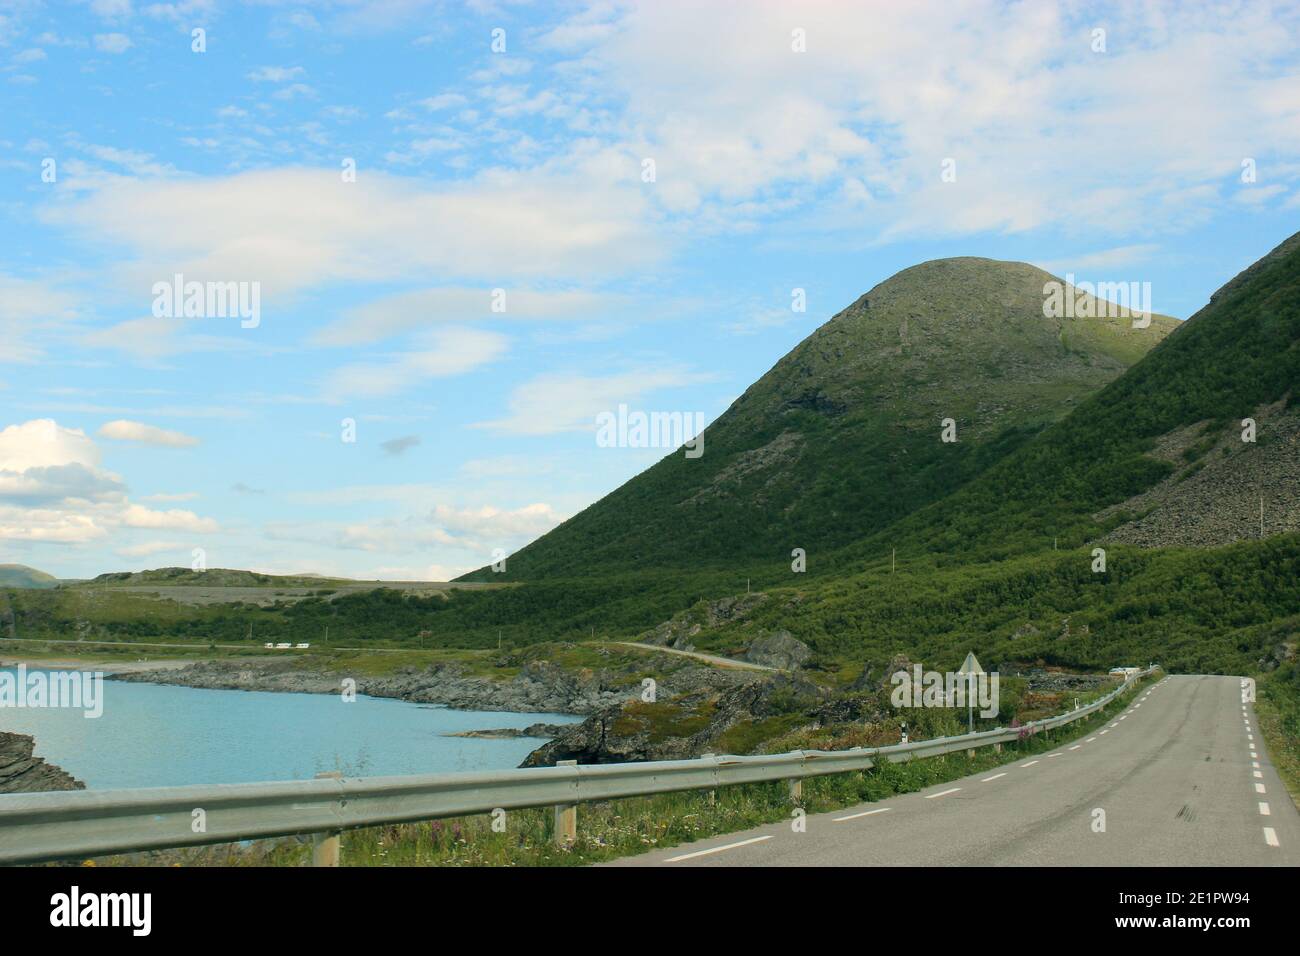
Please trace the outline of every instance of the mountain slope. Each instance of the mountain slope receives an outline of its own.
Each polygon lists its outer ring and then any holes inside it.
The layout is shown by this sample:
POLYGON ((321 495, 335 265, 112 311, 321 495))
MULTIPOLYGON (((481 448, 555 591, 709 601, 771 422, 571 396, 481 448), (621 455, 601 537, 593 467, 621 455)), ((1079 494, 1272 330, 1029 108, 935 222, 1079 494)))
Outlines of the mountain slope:
POLYGON ((677 451, 509 559, 508 579, 563 576, 598 569, 727 567, 742 562, 789 562, 792 548, 805 548, 811 562, 951 492, 1119 375, 1178 324, 1158 315, 1147 329, 1134 329, 1130 318, 1045 318, 1044 287, 1054 277, 1028 264, 962 257, 923 263, 884 281, 813 333, 746 391, 705 433, 703 456, 690 460, 677 451), (940 441, 941 420, 955 420, 958 443, 940 441))
POLYGON ((0 587, 25 588, 54 588, 58 583, 58 579, 46 573, 24 565, 14 564, 0 564, 0 587))
MULTIPOLYGON (((1119 539, 1148 544, 1187 543, 1213 545, 1258 536, 1258 497, 1265 495, 1266 534, 1295 528, 1297 443, 1293 426, 1300 379, 1300 234, 1296 234, 1214 294, 1210 302, 1127 373, 948 499, 906 518, 891 530, 888 538, 956 560, 999 557, 1036 548, 1078 545, 1114 529, 1119 539), (1191 480, 1179 467, 1216 455, 1230 464, 1203 467, 1212 485, 1191 480), (1161 532, 1137 534, 1134 523, 1150 507, 1165 508, 1161 532), (1257 417, 1258 442, 1241 443, 1242 418, 1257 417)), ((886 542, 875 539, 849 550, 878 554, 886 542)))

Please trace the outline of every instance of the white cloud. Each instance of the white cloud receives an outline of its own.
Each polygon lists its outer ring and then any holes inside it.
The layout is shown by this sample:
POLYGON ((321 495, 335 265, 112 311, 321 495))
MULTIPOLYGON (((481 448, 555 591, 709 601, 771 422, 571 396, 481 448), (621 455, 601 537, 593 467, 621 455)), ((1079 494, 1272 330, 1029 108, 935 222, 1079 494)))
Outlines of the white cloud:
POLYGON ((143 288, 178 271, 196 279, 261 281, 264 309, 269 298, 332 282, 471 277, 500 285, 520 276, 543 276, 552 281, 563 276, 646 268, 660 259, 666 248, 645 220, 646 204, 642 191, 620 187, 616 176, 633 177, 636 165, 604 152, 592 154, 563 173, 551 168, 523 172, 491 171, 464 182, 438 186, 364 169, 355 183, 343 183, 337 171, 292 168, 249 172, 227 177, 176 179, 109 179, 90 186, 82 196, 44 213, 49 222, 74 228, 92 241, 111 243, 119 248, 119 283, 128 288, 143 288))
MULTIPOLYGON (((87 333, 82 338, 82 344, 90 347, 107 349, 122 352, 142 361, 155 362, 177 355, 197 352, 246 350, 253 347, 249 340, 239 338, 239 322, 231 319, 226 328, 230 334, 221 335, 193 332, 200 320, 168 318, 156 318, 151 316, 122 322, 106 328, 87 333)), ((205 320, 208 328, 216 328, 221 320, 205 320)))
POLYGON ((132 528, 162 529, 206 533, 215 532, 218 528, 217 523, 210 519, 200 517, 189 511, 178 509, 171 509, 164 511, 157 511, 130 503, 120 517, 121 523, 132 528))
POLYGON ((375 362, 363 362, 342 366, 330 375, 322 391, 330 401, 352 397, 373 397, 393 394, 431 379, 466 373, 501 356, 506 350, 508 339, 496 333, 459 327, 432 330, 422 339, 419 347, 375 362))
POLYGON ((0 430, 0 539, 77 544, 103 538, 124 528, 168 529, 203 534, 219 530, 215 521, 181 509, 158 511, 130 502, 120 477, 100 469, 100 453, 93 441, 80 430, 61 427, 52 419, 36 419, 0 430))
POLYGON ((1119 269, 1151 260, 1161 250, 1159 244, 1146 243, 1121 246, 1081 254, 1071 257, 1035 262, 1038 267, 1055 275, 1064 276, 1067 272, 1078 273, 1087 270, 1119 269))
POLYGON ((280 89, 272 94, 273 98, 281 100, 290 100, 300 97, 310 97, 315 96, 315 90, 311 86, 301 83, 294 83, 280 89))
POLYGON ((196 499, 200 496, 195 492, 183 492, 181 493, 161 493, 141 496, 140 501, 161 502, 176 502, 196 499))
POLYGON ((144 557, 160 553, 187 551, 191 547, 181 542, 171 541, 148 541, 115 549, 115 553, 124 557, 144 557))
POLYGON ((94 39, 94 46, 101 52, 117 55, 123 53, 133 45, 129 37, 120 33, 110 33, 106 34, 95 34, 94 39))
POLYGON ((1291 55, 1300 41, 1300 9, 1266 4, 1229 11, 1216 6, 1158 3, 1081 8, 1071 3, 924 2, 892 5, 811 4, 792 14, 788 3, 758 0, 739 11, 727 5, 645 1, 597 14, 586 9, 552 33, 560 46, 577 47, 598 39, 573 70, 585 93, 627 104, 614 124, 624 150, 657 160, 658 180, 652 193, 664 210, 710 230, 749 228, 800 208, 817 210, 799 229, 858 234, 864 244, 893 238, 1027 230, 1051 224, 1089 235, 1149 232, 1156 207, 1163 230, 1178 230, 1211 214, 1237 165, 1264 145, 1278 158, 1300 156, 1300 96, 1296 95, 1291 55), (1090 28, 1103 22, 1108 31, 1108 53, 1092 53, 1090 28), (949 156, 957 161, 957 182, 942 183, 939 163, 949 156), (791 30, 806 30, 807 53, 791 51, 791 30), (682 42, 682 36, 709 37, 708 42, 682 42))
POLYGON ((76 316, 78 304, 77 296, 58 290, 45 280, 23 279, 0 274, 0 362, 31 362, 41 357, 43 350, 30 339, 37 332, 51 332, 76 316))
POLYGON ((105 423, 96 433, 101 437, 121 441, 127 441, 167 447, 190 447, 200 444, 198 439, 180 432, 168 430, 134 421, 121 419, 105 423))
MULTIPOLYGON (((601 412, 615 410, 620 403, 634 404, 649 393, 708 380, 708 376, 679 369, 654 368, 596 377, 553 373, 541 375, 515 388, 508 401, 509 414, 506 418, 478 423, 474 426, 512 435, 545 435, 568 431, 595 431, 595 418, 601 412)), ((695 411, 664 406, 663 410, 695 411)))
POLYGON ((288 81, 304 75, 306 71, 301 67, 289 67, 263 66, 247 74, 247 78, 255 82, 264 82, 279 83, 288 81))
POLYGON ((626 306, 626 297, 583 291, 540 291, 528 288, 504 288, 504 312, 493 312, 494 290, 486 288, 445 287, 397 294, 349 310, 342 319, 325 326, 314 337, 315 343, 325 345, 353 345, 374 342, 407 331, 450 321, 497 319, 530 321, 553 320, 590 320, 626 306))
POLYGON ((79 429, 61 428, 53 419, 35 419, 19 425, 11 425, 0 431, 0 470, 18 472, 33 468, 75 464, 94 469, 99 466, 101 459, 100 453, 94 442, 79 429))
POLYGON ((565 516, 557 513, 549 504, 536 503, 512 510, 503 510, 488 505, 475 509, 459 509, 443 505, 436 506, 431 516, 435 523, 452 532, 484 537, 530 540, 548 531, 563 521, 565 516))
POLYGON ((130 17, 133 13, 131 0, 91 0, 90 6, 93 12, 98 16, 105 19, 116 20, 130 17))
POLYGON ((432 112, 462 106, 468 102, 464 95, 449 93, 442 94, 419 101, 419 105, 432 112))

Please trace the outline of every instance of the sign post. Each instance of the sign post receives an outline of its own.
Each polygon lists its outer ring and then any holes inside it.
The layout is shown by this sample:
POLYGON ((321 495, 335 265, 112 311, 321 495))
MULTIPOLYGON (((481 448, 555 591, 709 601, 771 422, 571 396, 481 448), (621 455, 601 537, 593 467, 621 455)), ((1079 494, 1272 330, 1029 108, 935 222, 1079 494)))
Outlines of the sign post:
POLYGON ((973 708, 975 696, 975 683, 977 676, 985 673, 973 652, 969 652, 957 674, 966 676, 968 713, 968 726, 969 732, 973 733, 973 708))

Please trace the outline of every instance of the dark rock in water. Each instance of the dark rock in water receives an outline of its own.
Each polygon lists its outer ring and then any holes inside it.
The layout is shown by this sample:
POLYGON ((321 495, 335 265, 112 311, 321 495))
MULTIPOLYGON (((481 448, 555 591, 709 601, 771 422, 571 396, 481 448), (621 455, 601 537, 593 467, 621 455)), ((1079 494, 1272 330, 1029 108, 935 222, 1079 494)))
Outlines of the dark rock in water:
POLYGON ((62 790, 85 789, 85 784, 77 780, 58 767, 48 763, 42 758, 33 757, 34 741, 31 736, 0 732, 0 793, 25 793, 62 790))
POLYGON ((535 723, 523 728, 505 728, 464 731, 444 734, 441 736, 482 739, 543 738, 553 738, 559 735, 567 725, 540 723, 535 723))

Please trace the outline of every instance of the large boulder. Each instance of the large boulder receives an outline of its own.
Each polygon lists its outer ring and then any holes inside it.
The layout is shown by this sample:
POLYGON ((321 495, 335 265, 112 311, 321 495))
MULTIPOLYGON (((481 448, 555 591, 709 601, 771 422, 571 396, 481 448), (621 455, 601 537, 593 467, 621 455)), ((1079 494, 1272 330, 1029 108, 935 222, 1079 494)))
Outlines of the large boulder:
POLYGON ((755 638, 750 644, 745 654, 745 659, 750 662, 783 670, 794 670, 800 668, 812 655, 811 649, 804 643, 793 637, 788 631, 780 630, 755 638))

